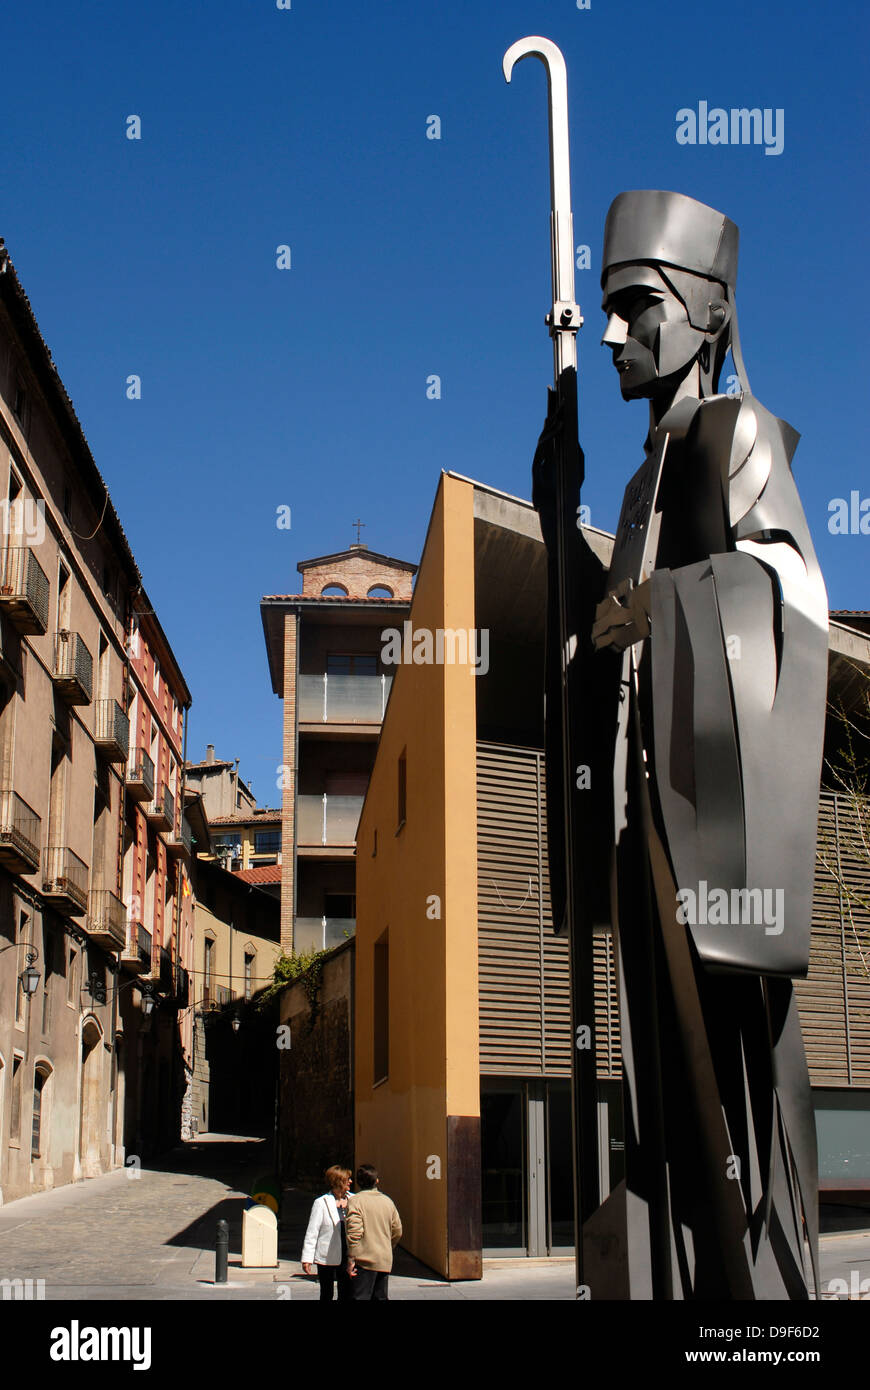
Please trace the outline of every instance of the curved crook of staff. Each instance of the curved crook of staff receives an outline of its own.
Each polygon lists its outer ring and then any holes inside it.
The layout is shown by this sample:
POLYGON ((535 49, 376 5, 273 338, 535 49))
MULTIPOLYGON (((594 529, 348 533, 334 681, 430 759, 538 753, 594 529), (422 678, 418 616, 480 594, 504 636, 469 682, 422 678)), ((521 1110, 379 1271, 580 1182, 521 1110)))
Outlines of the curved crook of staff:
POLYGON ((548 82, 549 134, 551 201, 551 253, 553 308, 548 322, 554 342, 554 362, 556 382, 564 368, 576 367, 576 333, 583 321, 574 296, 574 256, 571 199, 566 65, 562 52, 554 42, 541 36, 528 36, 515 42, 503 56, 503 70, 506 81, 510 83, 514 65, 527 56, 537 57, 546 69, 548 82))

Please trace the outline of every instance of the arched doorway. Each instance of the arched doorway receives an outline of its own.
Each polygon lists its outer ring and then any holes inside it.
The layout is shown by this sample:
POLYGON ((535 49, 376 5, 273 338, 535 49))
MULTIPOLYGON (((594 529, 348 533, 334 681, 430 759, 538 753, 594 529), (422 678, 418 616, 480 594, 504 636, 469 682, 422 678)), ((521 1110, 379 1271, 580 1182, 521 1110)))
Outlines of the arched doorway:
POLYGON ((84 1021, 82 1030, 80 1138, 80 1159, 82 1176, 98 1176, 102 1172, 101 1159, 101 1148, 104 1110, 101 1104, 103 1060, 102 1029, 95 1018, 90 1017, 84 1021))

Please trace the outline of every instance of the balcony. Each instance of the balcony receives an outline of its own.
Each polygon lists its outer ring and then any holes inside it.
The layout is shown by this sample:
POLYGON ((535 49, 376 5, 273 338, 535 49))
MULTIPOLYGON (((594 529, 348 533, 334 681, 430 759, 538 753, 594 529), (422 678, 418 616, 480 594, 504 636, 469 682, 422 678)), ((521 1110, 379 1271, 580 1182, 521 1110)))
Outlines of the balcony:
POLYGON ((102 699, 96 703, 95 744, 111 762, 127 762, 129 747, 129 719, 117 701, 110 699, 102 699))
POLYGON ((358 824, 364 799, 362 795, 324 795, 299 795, 297 803, 297 843, 298 847, 311 846, 354 846, 358 824))
POLYGON ((130 921, 127 928, 126 944, 121 956, 121 966, 129 973, 133 975, 149 974, 152 966, 152 936, 140 922, 130 921))
POLYGON ((8 547, 4 552, 0 566, 0 611, 4 611, 21 634, 28 635, 42 635, 47 631, 49 607, 49 581, 30 547, 8 547))
POLYGON ((175 981, 174 1002, 179 1009, 183 1009, 187 1007, 189 1003, 189 976, 188 971, 176 964, 175 971, 175 981))
POLYGON ((193 840, 191 829, 186 819, 182 814, 180 832, 176 833, 174 829, 165 842, 166 850, 168 855, 176 857, 184 855, 191 856, 193 840))
POLYGON ((44 850, 43 859, 42 890, 44 895, 51 900, 59 911, 71 916, 80 916, 88 911, 88 867, 76 854, 66 847, 52 847, 44 850))
POLYGON ((345 919, 322 917, 313 918, 297 917, 294 923, 293 946, 294 952, 298 954, 315 950, 329 949, 342 943, 355 933, 355 918, 345 919))
POLYGON ((172 830, 174 825, 175 809, 174 798, 166 783, 160 783, 152 800, 144 806, 145 814, 150 824, 159 831, 172 830))
POLYGON ((125 951, 127 940, 127 909, 122 900, 108 889, 93 889, 89 897, 89 908, 85 926, 89 938, 104 949, 115 952, 125 951))
POLYGON ((165 948, 161 947, 159 961, 159 989, 166 994, 174 994, 175 978, 170 951, 165 948))
POLYGON ((373 676, 323 675, 300 675, 298 686, 298 719, 300 723, 378 724, 382 721, 393 677, 385 675, 373 676))
POLYGON ((30 874, 39 868, 41 829, 41 819, 25 801, 12 790, 0 792, 0 863, 8 869, 19 874, 30 874))
POLYGON ((56 688, 69 705, 84 705, 90 703, 92 698, 93 663, 91 653, 78 633, 62 630, 56 632, 53 681, 56 688))
POLYGON ((126 773, 126 784, 128 793, 134 800, 150 802, 154 799, 154 763, 144 748, 135 748, 128 761, 126 773))

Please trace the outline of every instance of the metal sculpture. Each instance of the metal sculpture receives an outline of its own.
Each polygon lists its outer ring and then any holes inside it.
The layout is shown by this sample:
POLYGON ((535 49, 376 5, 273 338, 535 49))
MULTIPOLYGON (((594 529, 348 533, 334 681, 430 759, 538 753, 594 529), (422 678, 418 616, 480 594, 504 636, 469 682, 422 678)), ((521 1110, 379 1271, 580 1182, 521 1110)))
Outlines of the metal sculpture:
MULTIPOLYGON (((624 399, 649 399, 650 419, 644 461, 627 486, 603 597, 587 570, 587 592, 571 594, 582 538, 575 526, 572 547, 560 508, 575 516, 576 500, 556 483, 575 423, 554 399, 535 462, 536 498, 552 568, 550 630, 558 633, 561 668, 548 664, 548 775, 572 802, 572 819, 564 827, 550 801, 556 899, 564 882, 572 937, 586 937, 602 913, 583 909, 583 884, 597 901, 596 862, 578 834, 584 790, 569 791, 580 742, 612 753, 612 783, 596 792, 595 820, 604 805, 612 808, 612 922, 619 952, 626 1145, 624 1183, 593 1213, 578 1203, 582 1276, 592 1298, 806 1298, 817 1278, 816 1151, 811 1095, 792 982, 808 968, 814 854, 827 673, 827 600, 790 466, 798 435, 750 395, 738 337, 735 300, 738 230, 726 216, 680 193, 644 191, 620 194, 606 218, 602 272, 607 346, 611 348, 624 399), (727 351, 735 365, 734 394, 717 394, 727 351), (578 734, 577 700, 585 701, 585 735, 578 734)), ((571 956, 582 976, 589 954, 575 938, 571 956)), ((544 39, 520 41, 547 61, 544 39)), ((588 1006, 575 978, 575 1018, 588 1006)), ((587 1145, 580 1103, 579 1147, 587 1145)))

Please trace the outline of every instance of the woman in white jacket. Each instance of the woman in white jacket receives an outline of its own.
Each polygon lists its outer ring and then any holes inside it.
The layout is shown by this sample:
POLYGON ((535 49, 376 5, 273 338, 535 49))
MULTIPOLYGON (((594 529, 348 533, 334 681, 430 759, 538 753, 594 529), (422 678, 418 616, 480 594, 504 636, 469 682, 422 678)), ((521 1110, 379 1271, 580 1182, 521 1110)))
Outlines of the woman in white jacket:
POLYGON ((347 1209, 347 1195, 351 1185, 352 1175, 351 1170, 336 1165, 327 1169, 324 1175, 329 1191, 314 1201, 303 1245, 302 1258, 303 1271, 308 1275, 313 1275, 315 1266, 320 1285, 320 1300, 332 1301, 334 1285, 338 1283, 338 1301, 351 1301, 350 1281, 347 1272, 347 1252, 345 1228, 347 1209))

